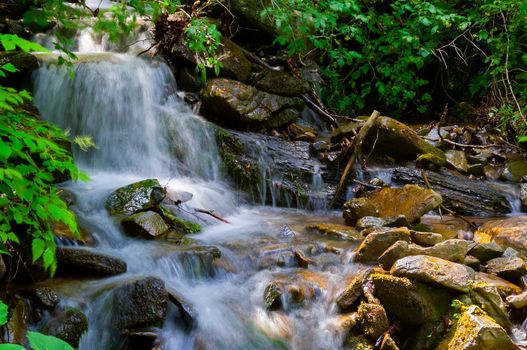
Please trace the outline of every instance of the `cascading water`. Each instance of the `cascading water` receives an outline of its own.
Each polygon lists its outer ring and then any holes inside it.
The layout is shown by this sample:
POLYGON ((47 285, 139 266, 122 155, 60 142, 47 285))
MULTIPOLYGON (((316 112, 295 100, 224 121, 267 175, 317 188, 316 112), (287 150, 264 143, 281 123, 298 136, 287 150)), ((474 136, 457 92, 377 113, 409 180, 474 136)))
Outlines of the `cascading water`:
MULTIPOLYGON (((80 350, 119 348, 115 343, 119 337, 110 330, 112 303, 112 286, 146 275, 162 278, 168 289, 176 291, 193 305, 196 321, 191 331, 176 322, 172 307, 162 329, 157 330, 159 349, 304 349, 337 348, 341 346, 343 334, 338 334, 331 320, 338 318, 330 300, 335 299, 331 288, 316 288, 317 298, 304 309, 286 306, 288 314, 266 312, 262 299, 266 284, 278 275, 295 275, 300 272, 290 266, 275 272, 260 268, 253 259, 260 254, 255 242, 264 245, 285 244, 290 247, 311 245, 309 237, 296 237, 293 242, 278 235, 284 222, 299 232, 307 221, 318 219, 300 212, 246 207, 241 206, 236 195, 221 180, 219 158, 212 125, 193 113, 177 96, 174 77, 167 65, 160 61, 144 60, 128 54, 91 53, 79 54, 74 77, 70 79, 67 68, 44 63, 34 76, 34 101, 44 118, 70 130, 71 135, 91 135, 98 147, 87 152, 74 150, 78 165, 92 177, 88 183, 71 183, 66 186, 78 196, 74 208, 82 225, 92 233, 98 245, 94 249, 126 260, 129 269, 125 275, 88 282, 64 282, 57 287, 66 297, 62 303, 82 307, 89 319, 89 331, 81 339, 80 350), (162 185, 194 193, 190 206, 217 210, 233 224, 207 224, 203 233, 193 236, 198 242, 218 246, 222 253, 222 267, 195 259, 173 258, 174 246, 164 242, 137 240, 124 235, 118 223, 104 209, 104 199, 116 188, 149 177, 157 177, 162 185)), ((326 283, 340 279, 350 271, 345 267, 333 268, 344 258, 320 247, 323 264, 316 268, 326 283)), ((101 51, 103 46, 88 42, 91 36, 82 33, 80 49, 101 51)), ((313 186, 317 188, 321 185, 319 176, 315 174, 313 186)))

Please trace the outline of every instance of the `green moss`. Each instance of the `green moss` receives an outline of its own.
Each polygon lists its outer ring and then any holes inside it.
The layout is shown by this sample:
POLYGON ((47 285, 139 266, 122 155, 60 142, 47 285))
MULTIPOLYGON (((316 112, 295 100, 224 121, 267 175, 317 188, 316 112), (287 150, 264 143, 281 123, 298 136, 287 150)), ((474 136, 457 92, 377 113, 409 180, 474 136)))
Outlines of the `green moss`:
POLYGON ((160 204, 159 208, 161 213, 168 222, 177 233, 182 234, 189 234, 201 232, 203 228, 199 224, 192 222, 179 218, 166 208, 160 204))

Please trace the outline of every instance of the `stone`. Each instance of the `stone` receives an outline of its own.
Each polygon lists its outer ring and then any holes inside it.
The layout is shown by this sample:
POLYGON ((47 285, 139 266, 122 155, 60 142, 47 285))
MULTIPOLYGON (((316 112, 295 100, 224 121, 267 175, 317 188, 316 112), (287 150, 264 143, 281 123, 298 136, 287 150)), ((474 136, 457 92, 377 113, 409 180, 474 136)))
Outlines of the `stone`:
POLYGON ((346 338, 345 343, 345 347, 346 349, 367 350, 373 350, 376 348, 375 347, 371 340, 368 339, 365 335, 361 335, 349 334, 346 338))
POLYGON ((519 350, 519 347, 514 344, 504 329, 476 305, 471 305, 461 315, 447 336, 441 341, 436 350, 489 350, 493 349, 508 350, 519 350))
POLYGON ((57 262, 57 274, 77 277, 80 276, 96 276, 98 277, 116 275, 125 273, 127 269, 126 263, 120 259, 101 253, 97 253, 87 249, 71 247, 59 247, 56 252, 57 262))
POLYGON ((85 314, 80 309, 70 308, 63 312, 46 323, 42 330, 44 334, 56 337, 61 339, 75 348, 79 347, 79 342, 82 335, 88 331, 88 320, 85 314))
POLYGON ((394 228, 390 229, 380 229, 368 234, 356 251, 354 261, 376 261, 383 252, 393 244, 398 241, 403 241, 410 242, 410 231, 406 228, 394 228))
POLYGON ((479 271, 481 268, 481 263, 479 259, 473 256, 469 255, 467 255, 462 263, 470 267, 476 271, 479 271))
POLYGON ((250 127, 262 128, 278 128, 286 125, 292 122, 300 116, 300 112, 303 108, 303 100, 299 98, 286 97, 267 93, 250 86, 237 81, 221 78, 209 80, 203 90, 202 97, 202 113, 215 121, 225 125, 243 129, 250 127))
POLYGON ((382 305, 367 303, 362 303, 359 307, 357 312, 357 316, 358 326, 361 330, 361 333, 365 335, 373 341, 377 341, 388 329, 390 325, 385 309, 382 305))
POLYGON ((506 297, 507 303, 511 306, 516 309, 521 309, 527 307, 527 289, 519 294, 510 295, 506 297))
POLYGON ((521 183, 520 186, 520 199, 523 211, 527 211, 527 183, 521 183))
POLYGON ((502 174, 504 169, 503 168, 492 165, 485 165, 483 169, 484 171, 485 178, 488 180, 494 181, 499 179, 502 174))
POLYGON ((501 176, 502 179, 509 181, 517 182, 521 181, 523 176, 527 175, 527 160, 508 160, 505 165, 504 171, 501 176))
POLYGON ((258 89, 273 94, 285 96, 297 96, 305 93, 309 91, 309 84, 305 81, 298 78, 286 72, 274 70, 267 70, 256 76, 254 86, 258 89))
POLYGON ((376 154, 388 155, 400 160, 414 160, 423 156, 437 166, 444 166, 446 161, 445 155, 442 151, 420 137, 415 131, 404 124, 387 116, 382 116, 376 119, 375 124, 369 131, 362 145, 362 149, 365 154, 375 153, 376 154))
POLYGON ((48 287, 37 287, 32 289, 27 293, 32 302, 32 304, 38 308, 49 310, 53 310, 56 307, 60 300, 56 292, 52 289, 48 287))
POLYGON ((160 185, 157 179, 149 179, 131 184, 117 189, 108 197, 105 204, 107 209, 111 215, 130 215, 140 211, 151 209, 157 207, 162 202, 165 197, 166 193, 165 189, 160 185))
POLYGON ((2 255, 0 255, 0 280, 4 277, 7 271, 5 263, 3 259, 2 255))
POLYGON ((356 275, 352 276, 347 284, 346 288, 339 294, 336 300, 336 303, 341 313, 344 312, 349 311, 362 294, 362 288, 363 282, 367 271, 362 271, 356 275))
POLYGON ((176 317, 181 320, 185 325, 189 329, 196 325, 197 319, 197 313, 193 305, 179 293, 173 289, 167 288, 169 300, 173 305, 175 305, 179 312, 176 317))
POLYGON ((187 270, 189 274, 194 277, 213 277, 215 274, 215 270, 214 266, 215 261, 221 258, 221 252, 216 246, 192 245, 190 246, 180 246, 174 249, 174 251, 169 255, 162 258, 165 259, 176 261, 187 270))
POLYGON ((168 294, 163 281, 155 277, 146 277, 133 281, 129 281, 117 288, 113 292, 113 318, 112 326, 121 330, 125 329, 138 328, 152 326, 160 326, 164 321, 167 314, 168 304, 168 294))
POLYGON ((445 151, 446 161, 447 165, 452 168, 462 173, 467 173, 468 169, 468 164, 465 153, 464 151, 452 150, 447 150, 445 151))
POLYGON ((383 218, 392 217, 396 217, 400 215, 404 215, 408 223, 416 223, 425 214, 440 205, 442 200, 439 194, 431 190, 425 189, 416 185, 407 185, 401 188, 384 188, 370 193, 363 197, 352 199, 344 204, 343 213, 343 217, 348 225, 354 225, 358 219, 367 216, 374 216, 383 218))
POLYGON ((454 262, 463 262, 468 249, 468 244, 465 240, 452 239, 441 242, 431 247, 423 247, 413 244, 408 243, 403 241, 399 241, 395 243, 390 247, 379 257, 378 262, 384 269, 389 270, 396 261, 406 256, 423 255, 435 257, 454 262))
POLYGON ((188 221, 177 216, 167 208, 163 205, 159 205, 158 209, 160 210, 164 220, 169 225, 171 230, 179 234, 185 235, 190 234, 197 233, 202 231, 202 227, 197 223, 188 221))
POLYGON ((411 230, 411 238, 413 242, 419 245, 426 246, 432 246, 437 244, 443 241, 444 239, 442 235, 438 233, 430 232, 423 232, 411 230))
POLYGON ((358 230, 364 230, 372 228, 381 227, 405 227, 410 226, 405 216, 406 215, 397 215, 399 216, 387 217, 383 218, 372 216, 366 216, 359 219, 355 225, 358 230))
POLYGON ((313 272, 308 270, 302 270, 292 275, 276 274, 274 278, 268 283, 264 291, 264 304, 267 309, 272 311, 279 310, 288 311, 295 308, 303 307, 309 301, 315 300, 320 294, 323 289, 327 287, 327 282, 322 275, 313 272))
POLYGON ((331 142, 335 143, 339 143, 345 138, 352 139, 358 131, 365 123, 361 121, 352 121, 341 125, 337 128, 333 130, 331 138, 331 142))
POLYGON ((476 272, 476 282, 481 282, 495 286, 502 297, 506 297, 512 294, 517 294, 521 293, 522 289, 518 286, 513 283, 501 278, 497 276, 482 272, 476 272))
POLYGON ((495 242, 490 242, 488 243, 477 243, 470 249, 468 253, 473 256, 477 258, 480 262, 484 263, 492 259, 500 257, 503 255, 504 249, 495 242))
POLYGON ((484 165, 482 164, 469 164, 467 170, 469 174, 474 175, 479 177, 485 175, 484 169, 484 165))
POLYGON ((357 241, 361 241, 365 237, 353 227, 345 225, 334 224, 326 223, 316 223, 314 224, 310 224, 306 226, 306 231, 310 233, 318 233, 332 237, 348 240, 357 241))
POLYGON ((22 76, 31 76, 31 73, 39 67, 39 63, 37 58, 33 54, 19 51, 11 51, 7 52, 3 51, 5 52, 0 52, 0 66, 4 65, 9 63, 13 65, 17 68, 18 72, 14 73, 20 78, 22 76))
POLYGON ((496 286, 491 285, 484 283, 473 282, 469 284, 469 294, 470 298, 474 304, 479 306, 482 309, 508 332, 510 332, 512 328, 512 324, 509 318, 506 304, 503 301, 496 286))
POLYGON ((24 344, 26 341, 26 333, 29 328, 30 319, 31 317, 30 306, 29 301, 15 294, 14 301, 10 304, 13 305, 9 310, 9 315, 8 322, 4 326, 1 339, 7 339, 12 343, 24 344))
POLYGON ((435 257, 420 255, 404 257, 395 262, 390 271, 394 276, 401 277, 406 277, 412 280, 432 284, 464 293, 469 292, 468 283, 475 279, 475 271, 464 265, 455 263, 435 257))
POLYGON ((127 217, 122 220, 121 223, 126 233, 133 237, 142 236, 148 238, 159 236, 165 234, 170 228, 164 220, 162 216, 152 211, 147 211, 145 212, 140 212, 127 217))
POLYGON ((527 216, 515 216, 508 218, 488 221, 479 227, 474 236, 474 241, 482 243, 488 243, 494 241, 502 247, 506 248, 510 247, 516 249, 524 255, 527 256, 527 216))
POLYGON ((503 257, 501 258, 496 258, 488 261, 486 266, 486 270, 488 273, 495 274, 505 279, 518 280, 524 275, 527 274, 527 266, 524 261, 524 260, 518 257, 503 257))
POLYGON ((435 320, 439 320, 442 316, 447 314, 450 306, 450 296, 447 291, 405 278, 401 278, 384 274, 372 274, 371 277, 375 287, 376 294, 387 311, 399 318, 403 323, 416 325, 435 320))

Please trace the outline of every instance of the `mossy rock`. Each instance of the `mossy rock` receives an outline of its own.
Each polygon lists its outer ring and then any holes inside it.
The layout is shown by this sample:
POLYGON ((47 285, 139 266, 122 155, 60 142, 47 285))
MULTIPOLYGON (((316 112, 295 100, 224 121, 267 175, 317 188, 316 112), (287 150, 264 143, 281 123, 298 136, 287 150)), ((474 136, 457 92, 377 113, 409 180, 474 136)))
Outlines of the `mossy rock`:
POLYGON ((127 233, 132 236, 142 236, 148 238, 159 236, 167 232, 170 228, 164 220, 162 216, 152 211, 143 212, 137 213, 123 219, 121 223, 126 232, 127 233))
POLYGON ((42 331, 45 334, 53 336, 63 340, 67 343, 74 347, 78 347, 81 336, 88 331, 88 320, 85 314, 80 309, 71 308, 60 314, 45 325, 42 331))
POLYGON ((165 207, 162 205, 160 205, 159 208, 164 218, 175 232, 185 235, 186 234, 190 234, 197 233, 202 231, 202 227, 198 224, 178 217, 165 207))
POLYGON ((116 189, 107 199, 105 205, 111 215, 130 215, 140 211, 143 211, 156 208, 162 201, 166 195, 166 191, 159 183, 157 179, 147 179, 116 189))

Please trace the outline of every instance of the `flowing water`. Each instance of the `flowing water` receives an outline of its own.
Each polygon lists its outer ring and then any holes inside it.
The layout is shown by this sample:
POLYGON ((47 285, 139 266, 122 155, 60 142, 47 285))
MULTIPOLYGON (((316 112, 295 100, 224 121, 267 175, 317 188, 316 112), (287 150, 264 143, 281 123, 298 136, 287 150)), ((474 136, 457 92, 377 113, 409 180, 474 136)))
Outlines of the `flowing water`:
MULTIPOLYGON (((80 63, 75 65, 75 76, 71 80, 66 68, 45 62, 34 76, 34 101, 44 118, 69 130, 73 136, 88 135, 93 137, 98 147, 87 152, 74 151, 78 164, 91 178, 90 182, 65 185, 76 195, 75 210, 82 225, 92 233, 97 245, 94 249, 124 259, 128 266, 128 272, 120 276, 90 281, 58 281, 56 287, 64 297, 62 304, 82 307, 89 319, 89 331, 81 339, 80 350, 118 348, 115 332, 110 330, 111 313, 119 308, 111 302, 111 287, 140 276, 156 276, 164 280, 168 288, 175 291, 191 304, 195 314, 195 324, 190 330, 177 321, 172 308, 163 328, 157 330, 159 349, 336 349, 341 347, 343 334, 338 331, 338 318, 333 301, 340 282, 358 268, 350 262, 350 244, 342 241, 318 241, 303 230, 306 223, 318 221, 339 222, 339 218, 327 212, 322 219, 311 212, 250 206, 222 180, 220 160, 214 138, 214 127, 190 110, 178 97, 174 78, 168 66, 161 61, 138 58, 134 55, 103 52, 103 46, 97 44, 89 33, 80 35, 79 51, 80 63), (126 237, 117 221, 108 215, 104 207, 105 198, 117 188, 145 178, 156 178, 167 188, 191 192, 194 196, 186 208, 208 208, 227 218, 231 224, 201 219, 205 231, 192 237, 204 245, 214 245, 221 250, 222 258, 214 264, 205 264, 199 260, 174 258, 174 246, 160 241, 147 241, 126 237), (269 281, 277 279, 296 279, 308 284, 314 296, 305 300, 302 308, 284 298, 284 312, 267 312, 264 306, 264 290, 269 281), (315 253, 310 271, 294 267, 286 262, 283 267, 264 268, 268 260, 273 258, 273 249, 291 251, 299 248, 315 253), (296 234, 294 238, 280 236, 284 224, 296 234)), ((323 184, 319 171, 314 171, 313 188, 318 191, 323 184)))

